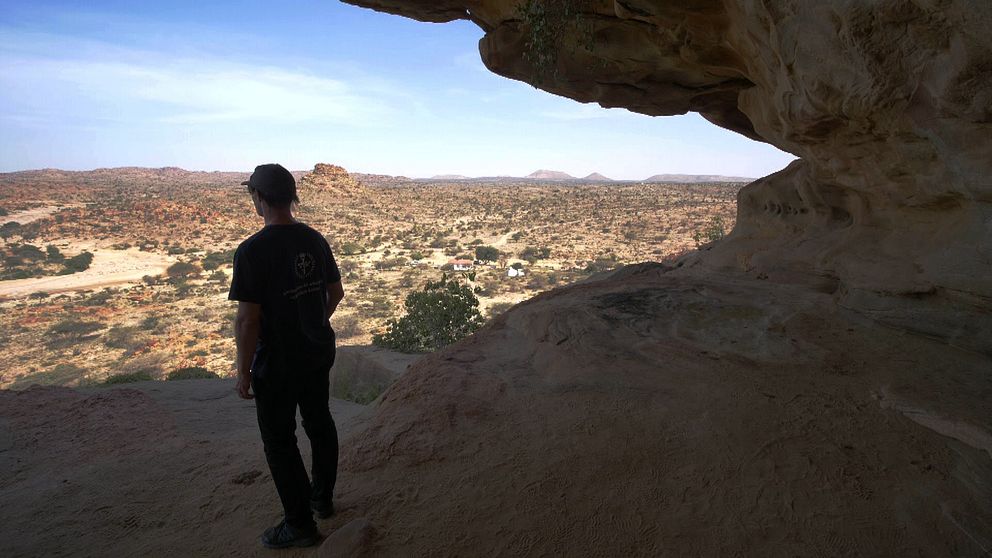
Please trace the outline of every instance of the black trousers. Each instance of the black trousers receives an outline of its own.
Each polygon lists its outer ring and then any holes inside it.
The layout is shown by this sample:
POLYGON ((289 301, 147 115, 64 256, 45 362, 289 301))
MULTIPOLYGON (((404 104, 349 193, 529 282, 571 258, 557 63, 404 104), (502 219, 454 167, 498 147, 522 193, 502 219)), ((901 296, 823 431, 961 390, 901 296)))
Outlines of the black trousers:
POLYGON ((337 472, 338 450, 337 430, 329 410, 329 365, 309 370, 266 370, 253 374, 252 385, 255 396, 258 423, 268 465, 284 510, 286 522, 296 528, 309 529, 314 523, 309 500, 325 503, 331 503, 337 472), (298 405, 303 427, 312 448, 311 481, 308 477, 297 443, 296 432, 296 411, 298 405))

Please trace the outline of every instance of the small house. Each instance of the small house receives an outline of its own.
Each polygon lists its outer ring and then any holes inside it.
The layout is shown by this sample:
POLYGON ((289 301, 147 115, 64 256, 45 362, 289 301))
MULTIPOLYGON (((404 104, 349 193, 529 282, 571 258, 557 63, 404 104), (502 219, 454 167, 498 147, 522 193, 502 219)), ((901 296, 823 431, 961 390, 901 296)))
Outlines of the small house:
POLYGON ((466 271, 471 270, 474 264, 471 260, 453 259, 448 262, 452 267, 453 271, 466 271))

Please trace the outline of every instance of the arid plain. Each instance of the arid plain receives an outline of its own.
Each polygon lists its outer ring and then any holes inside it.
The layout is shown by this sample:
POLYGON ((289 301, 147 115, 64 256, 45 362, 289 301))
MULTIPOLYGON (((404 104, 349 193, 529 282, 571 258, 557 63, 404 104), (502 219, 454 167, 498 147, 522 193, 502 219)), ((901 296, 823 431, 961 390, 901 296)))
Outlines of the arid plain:
MULTIPOLYGON (((0 175, 0 221, 3 225, 0 277, 0 388, 23 388, 33 384, 82 386, 129 378, 165 379, 177 371, 195 369, 223 377, 232 374, 234 348, 232 336, 233 304, 226 299, 234 247, 262 225, 240 183, 248 173, 204 173, 173 169, 120 168, 81 172, 46 170, 0 175)), ((297 173, 301 200, 297 216, 327 236, 341 269, 347 297, 333 321, 340 345, 367 346, 389 319, 402 315, 405 295, 445 273, 471 286, 480 299, 480 310, 488 319, 531 296, 627 263, 665 260, 721 236, 733 227, 739 183, 637 183, 519 179, 414 181, 400 177, 352 174, 337 166, 320 164, 312 171, 297 173), (490 261, 477 259, 478 249, 494 248, 498 256, 490 261)))

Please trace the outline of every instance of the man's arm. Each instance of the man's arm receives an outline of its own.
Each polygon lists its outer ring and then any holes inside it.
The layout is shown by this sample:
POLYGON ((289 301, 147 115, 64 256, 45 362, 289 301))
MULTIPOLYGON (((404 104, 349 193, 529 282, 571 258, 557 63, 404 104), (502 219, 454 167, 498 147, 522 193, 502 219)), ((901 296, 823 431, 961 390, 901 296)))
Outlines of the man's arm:
POLYGON ((327 292, 327 320, 331 317, 335 311, 338 305, 344 297, 344 290, 340 280, 333 283, 328 283, 326 288, 327 292))
POLYGON ((236 355, 236 367, 238 376, 237 387, 240 396, 245 399, 254 398, 249 392, 251 381, 251 367, 257 345, 261 322, 261 304, 240 301, 235 322, 235 333, 237 350, 236 355))

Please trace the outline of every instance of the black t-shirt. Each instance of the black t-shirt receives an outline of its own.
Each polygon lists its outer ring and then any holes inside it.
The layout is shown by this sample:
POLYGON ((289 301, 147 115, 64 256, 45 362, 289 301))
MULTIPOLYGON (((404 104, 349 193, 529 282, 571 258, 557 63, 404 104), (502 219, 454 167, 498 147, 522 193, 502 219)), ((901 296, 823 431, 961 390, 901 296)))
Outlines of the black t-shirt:
POLYGON ((341 276, 328 243, 317 231, 302 223, 269 225, 242 242, 235 253, 233 277, 228 299, 261 304, 261 331, 253 368, 256 374, 275 368, 311 368, 334 362, 334 333, 329 324, 327 313, 327 284, 338 282, 341 276))

